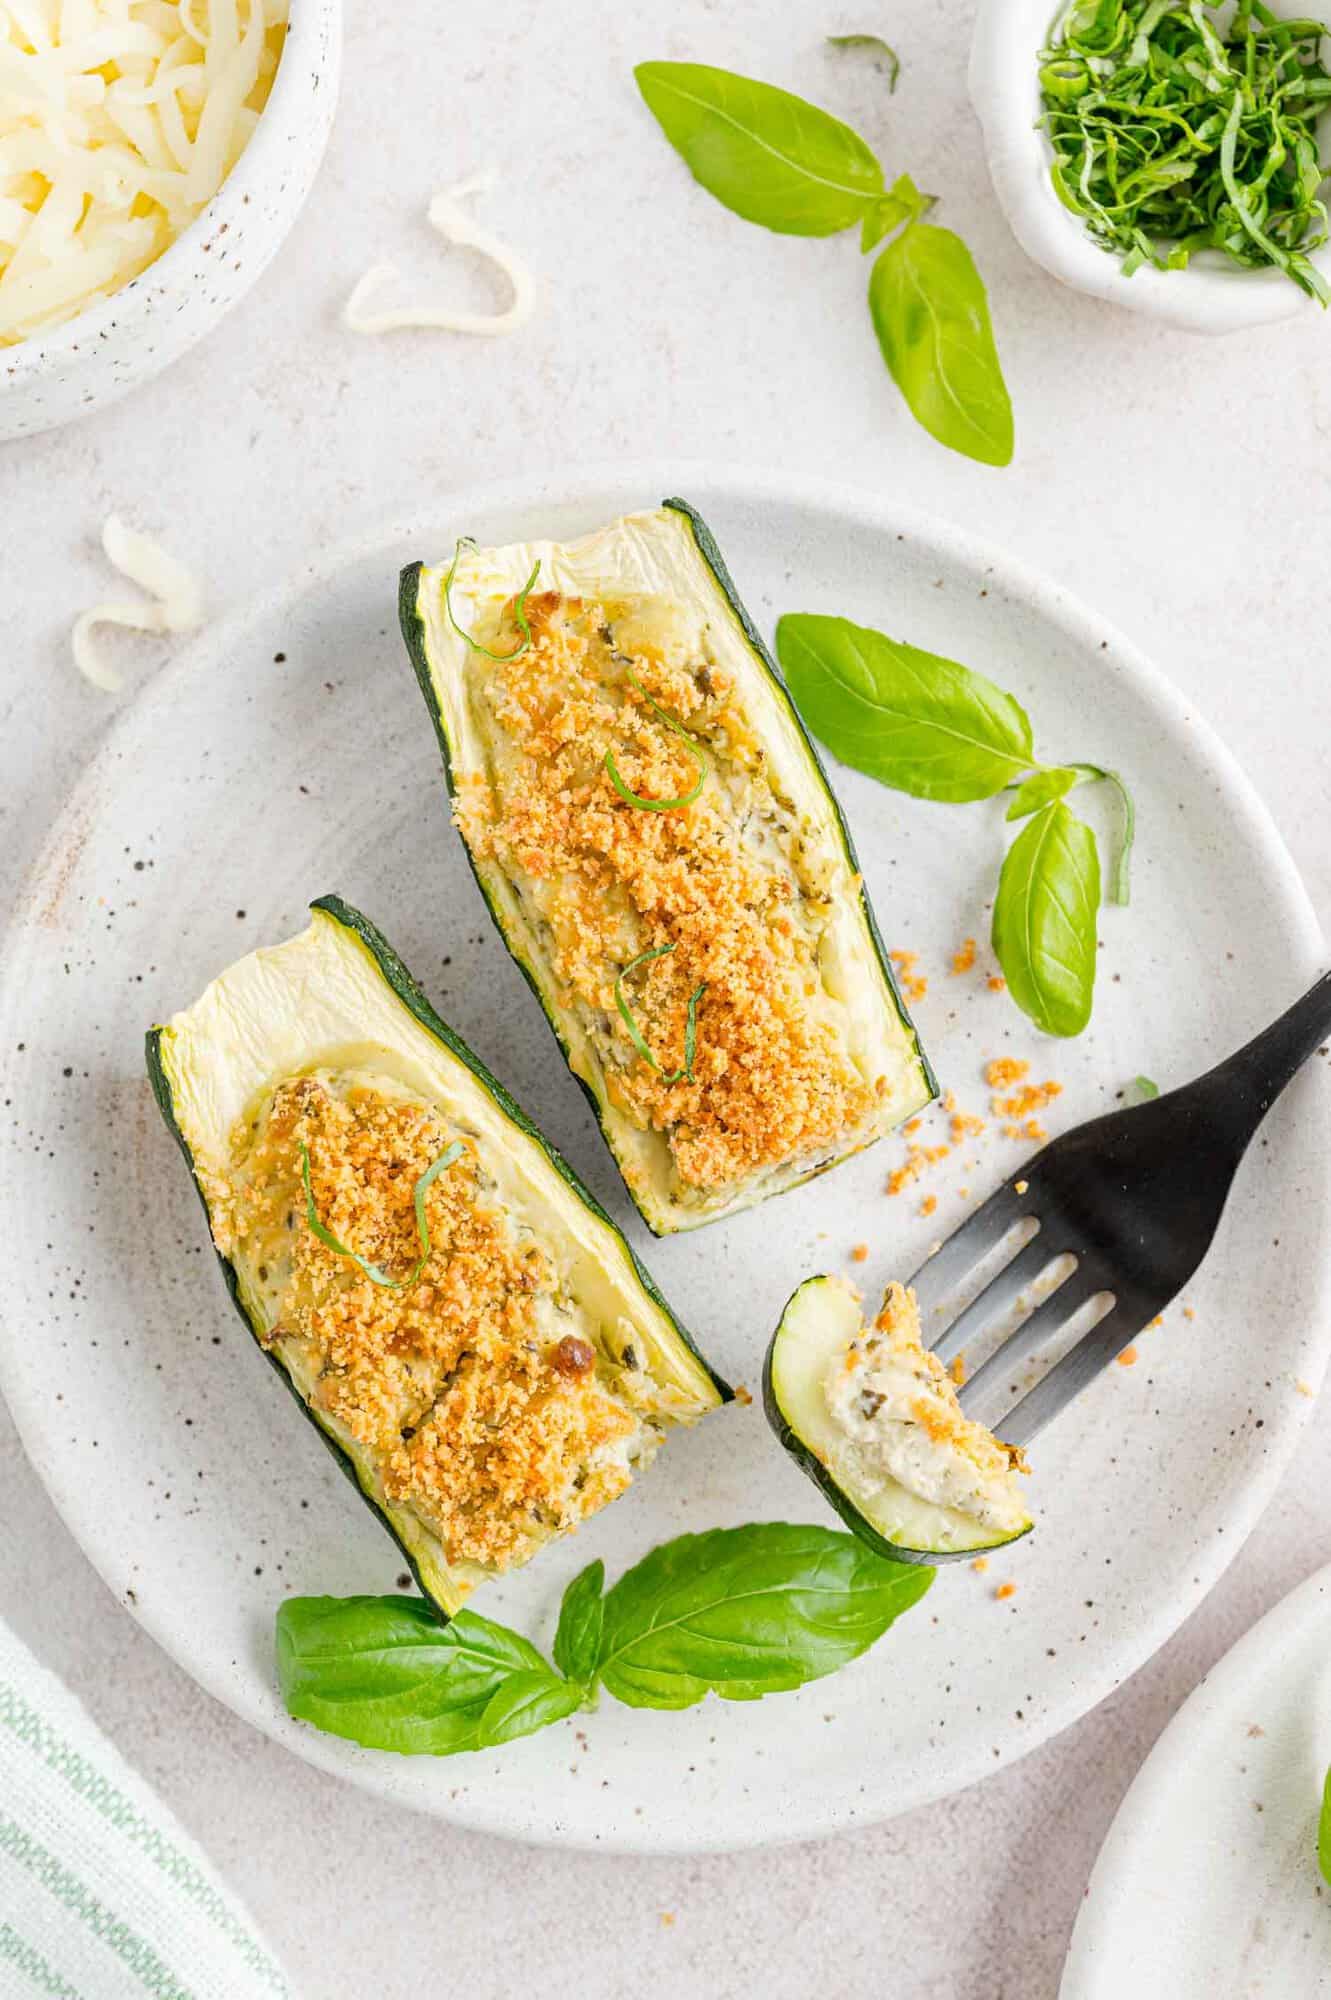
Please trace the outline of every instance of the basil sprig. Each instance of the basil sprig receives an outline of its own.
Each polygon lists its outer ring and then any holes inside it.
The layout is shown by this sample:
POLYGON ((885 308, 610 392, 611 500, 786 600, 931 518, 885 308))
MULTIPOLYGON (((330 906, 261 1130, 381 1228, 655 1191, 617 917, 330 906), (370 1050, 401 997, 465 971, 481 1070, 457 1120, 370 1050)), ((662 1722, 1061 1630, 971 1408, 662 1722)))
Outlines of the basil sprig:
POLYGON ((679 1537, 658 1547, 604 1592, 604 1565, 593 1561, 565 1589, 551 1665, 523 1636, 464 1609, 445 1626, 422 1600, 396 1597, 290 1598, 280 1607, 276 1622, 276 1671, 289 1714, 366 1747, 412 1754, 446 1755, 490 1748, 594 1705, 600 1688, 628 1706, 679 1709, 695 1705, 709 1692, 731 1701, 791 1690, 836 1671, 865 1651, 931 1587, 933 1569, 884 1559, 850 1535, 815 1526, 756 1523, 679 1537))
POLYGON ((452 605, 451 592, 463 548, 476 549, 476 543, 472 537, 459 537, 456 543, 454 557, 442 585, 443 602, 450 625, 470 650, 500 664, 520 658, 532 645, 532 637, 526 609, 527 602, 540 570, 540 560, 536 561, 514 601, 514 617, 521 635, 518 644, 507 653, 496 652, 481 643, 459 623, 452 605))
POLYGON ((1015 1002, 1046 1032, 1067 1037, 1081 1032, 1090 1018, 1096 968, 1096 921, 1102 893, 1096 837, 1068 806, 1067 795, 1086 783, 1106 782, 1121 802, 1123 829, 1110 879, 1110 900, 1125 905, 1129 899, 1129 859, 1135 832, 1134 804, 1120 773, 1090 762, 1044 766, 1035 753, 1031 723, 1020 703, 993 681, 955 662, 837 617, 788 613, 777 622, 776 649, 790 691, 809 729, 842 761, 894 788, 929 801, 965 803, 1012 791, 1007 819, 1028 821, 1003 860, 994 910, 991 941, 1015 1002))
POLYGON ((623 989, 625 979, 641 966, 673 953, 677 946, 673 943, 645 950, 625 965, 614 981, 614 994, 617 1008, 636 1051, 653 1071, 660 1073, 665 1084, 672 1084, 682 1079, 692 1080, 696 1056, 697 1010, 706 989, 706 982, 700 982, 688 999, 683 1064, 674 1071, 664 1072, 637 1023, 623 989))
POLYGON ((418 1280, 430 1256, 431 1238, 425 1203, 426 1194, 438 1176, 462 1157, 465 1150, 462 1141, 453 1141, 416 1180, 413 1192, 413 1204, 419 1251, 418 1260, 405 1278, 395 1280, 339 1240, 320 1219, 313 1196, 309 1149, 302 1141, 300 1148, 301 1176, 307 1223, 318 1241, 332 1252, 355 1263, 376 1286, 391 1290, 412 1288, 418 1280))
MULTIPOLYGON (((759 81, 695 63, 646 62, 634 71, 643 99, 699 184, 742 218, 781 233, 826 237, 858 224, 862 252, 879 251, 868 284, 871 317, 885 362, 916 420, 943 445, 988 465, 1007 465, 1014 450, 1012 409, 995 343, 985 288, 969 251, 957 234, 920 220, 935 202, 903 174, 888 188, 877 156, 851 127, 806 100, 759 81)), ((888 59, 890 84, 895 85, 898 58, 877 36, 833 37, 847 45, 871 44, 888 59)))

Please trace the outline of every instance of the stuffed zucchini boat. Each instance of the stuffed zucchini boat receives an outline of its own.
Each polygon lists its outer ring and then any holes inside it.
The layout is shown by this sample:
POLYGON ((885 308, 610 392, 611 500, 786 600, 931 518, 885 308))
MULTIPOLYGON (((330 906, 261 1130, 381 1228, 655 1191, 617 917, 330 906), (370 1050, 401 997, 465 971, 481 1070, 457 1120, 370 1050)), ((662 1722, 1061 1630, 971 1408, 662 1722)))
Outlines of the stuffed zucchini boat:
POLYGON ((381 934, 356 911, 331 896, 313 904, 311 926, 295 939, 239 960, 211 984, 193 1006, 147 1035, 148 1072, 162 1113, 192 1168, 232 1299, 267 1357, 401 1548, 427 1597, 448 1617, 482 1579, 520 1564, 623 1492, 673 1425, 692 1422, 728 1398, 609 1218, 519 1108, 433 1010, 381 934))
POLYGON ((856 1534, 881 1553, 897 1559, 934 1562, 998 1547, 1027 1533, 1033 1524, 1016 1475, 1027 1470, 1021 1453, 963 1415, 955 1383, 938 1358, 922 1346, 915 1295, 897 1283, 889 1286, 876 1321, 864 1323, 856 1293, 841 1278, 811 1277, 793 1293, 768 1351, 764 1371, 764 1407, 779 1440, 856 1534))
POLYGON ((405 638, 438 733, 455 818, 491 914, 538 998, 592 1104, 633 1199, 655 1234, 691 1228, 794 1186, 874 1141, 928 1102, 936 1089, 875 926, 846 824, 778 673, 741 604, 707 528, 683 501, 671 501, 563 546, 541 541, 482 551, 460 543, 448 568, 411 567, 403 573, 400 610, 405 638))

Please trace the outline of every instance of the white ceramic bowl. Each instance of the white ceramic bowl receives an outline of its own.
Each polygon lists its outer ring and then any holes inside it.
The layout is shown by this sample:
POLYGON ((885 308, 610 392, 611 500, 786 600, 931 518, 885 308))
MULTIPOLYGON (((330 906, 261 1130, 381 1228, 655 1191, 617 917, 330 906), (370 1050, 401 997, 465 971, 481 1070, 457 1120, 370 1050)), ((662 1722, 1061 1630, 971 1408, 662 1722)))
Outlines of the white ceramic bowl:
MULTIPOLYGON (((1304 310, 1322 310, 1279 270, 1240 270, 1218 254, 1202 253, 1183 271, 1165 272, 1146 267, 1124 278, 1117 258, 1093 242, 1079 219, 1060 204, 1050 178, 1051 151, 1042 129, 1037 55, 1059 10, 1057 0, 980 0, 971 58, 970 90, 983 130, 992 182, 1015 235, 1028 254, 1063 283, 1187 330, 1221 334, 1279 321, 1304 310)), ((1293 15, 1308 11, 1298 0, 1270 0, 1276 14, 1293 15)), ((1314 254, 1312 261, 1331 279, 1330 243, 1314 254)))
POLYGON ((330 132, 337 94, 341 44, 341 0, 295 0, 282 56, 265 109, 243 154, 207 208, 154 263, 122 289, 49 334, 0 349, 0 441, 40 433, 114 401, 163 369, 194 345, 255 282, 291 228, 312 186, 330 132))

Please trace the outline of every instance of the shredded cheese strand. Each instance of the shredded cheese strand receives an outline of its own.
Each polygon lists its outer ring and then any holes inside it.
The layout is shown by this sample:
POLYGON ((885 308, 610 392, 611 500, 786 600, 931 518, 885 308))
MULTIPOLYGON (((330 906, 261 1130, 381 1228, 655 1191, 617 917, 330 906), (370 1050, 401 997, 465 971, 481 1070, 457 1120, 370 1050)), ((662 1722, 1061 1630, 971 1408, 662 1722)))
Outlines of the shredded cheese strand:
POLYGON ((497 336, 513 332, 530 318, 535 304, 535 284, 529 271, 516 254, 493 235, 478 226, 460 203, 469 196, 489 191, 493 183, 491 175, 479 174, 433 196, 427 211, 427 219, 448 244, 473 249, 496 265, 509 285, 512 296, 508 308, 496 314, 482 314, 424 303, 372 310, 366 300, 399 277, 398 267, 390 263, 377 264, 364 272, 344 306, 343 319, 348 330, 362 335, 412 329, 433 329, 482 336, 497 336))
POLYGON ((0 0, 0 348, 51 331, 138 276, 194 221, 234 166, 265 104, 284 44, 288 0, 77 0, 0 0))
POLYGON ((92 638, 97 625, 110 624, 155 635, 193 630, 202 620, 202 595, 196 578, 155 540, 130 527, 113 514, 103 524, 102 547, 112 566, 147 594, 141 601, 109 600, 92 607, 77 618, 70 637, 76 667, 93 686, 112 694, 123 689, 123 678, 101 658, 92 638))

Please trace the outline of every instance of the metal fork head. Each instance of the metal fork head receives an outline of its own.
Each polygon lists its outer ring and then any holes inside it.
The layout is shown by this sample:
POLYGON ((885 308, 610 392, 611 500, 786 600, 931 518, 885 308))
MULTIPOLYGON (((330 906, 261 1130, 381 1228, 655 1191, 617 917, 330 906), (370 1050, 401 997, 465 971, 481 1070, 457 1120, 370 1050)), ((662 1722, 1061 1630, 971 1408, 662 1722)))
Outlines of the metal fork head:
POLYGON ((961 1390, 962 1407, 1014 1445, 1025 1446, 1166 1307, 1199 1266, 1214 1236, 1239 1160, 1261 1114, 1236 1121, 1210 1074, 1180 1091, 1093 1120, 1060 1137, 1029 1161, 944 1242, 910 1281, 920 1301, 925 1340, 945 1360, 991 1341, 1007 1322, 1007 1332, 961 1390), (1065 1350, 1025 1395, 1019 1378, 1023 1367, 1060 1344, 1065 1350), (979 1276, 985 1281, 959 1312, 958 1299, 979 1276))

